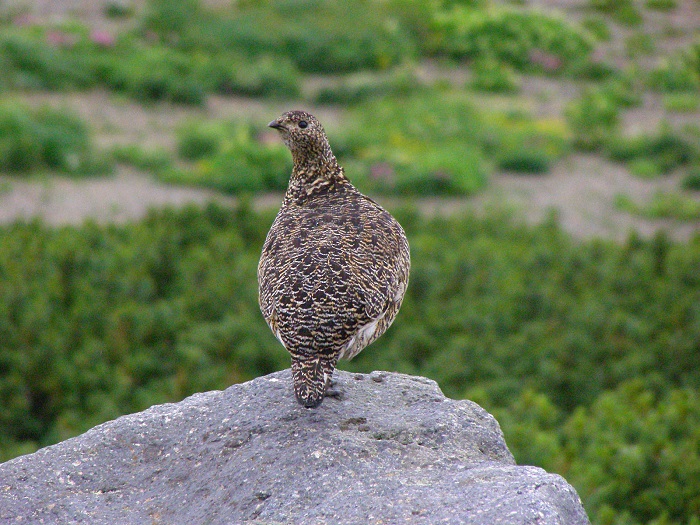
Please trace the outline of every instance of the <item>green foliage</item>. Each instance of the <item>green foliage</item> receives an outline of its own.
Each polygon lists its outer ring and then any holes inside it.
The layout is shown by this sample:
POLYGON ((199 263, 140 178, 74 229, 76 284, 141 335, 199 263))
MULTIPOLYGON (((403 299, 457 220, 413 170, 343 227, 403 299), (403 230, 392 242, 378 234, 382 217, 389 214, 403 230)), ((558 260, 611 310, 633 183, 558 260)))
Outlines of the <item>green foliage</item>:
POLYGON ((607 155, 614 160, 628 163, 632 172, 639 175, 650 177, 668 173, 681 166, 685 165, 694 160, 700 159, 700 152, 687 140, 666 126, 654 134, 646 134, 630 137, 617 136, 609 140, 604 148, 607 155))
POLYGON ((240 122, 208 122, 204 121, 187 124, 178 130, 178 152, 183 159, 193 161, 190 167, 183 169, 172 169, 159 174, 165 181, 210 187, 229 193, 269 191, 282 191, 286 188, 291 168, 291 157, 286 148, 280 143, 263 144, 256 136, 254 127, 240 122))
POLYGON ((694 69, 681 59, 674 57, 675 58, 663 60, 659 66, 658 66, 649 73, 649 86, 654 90, 666 93, 670 92, 689 91, 697 91, 700 87, 700 71, 694 69))
POLYGON ((470 96, 465 93, 443 90, 438 97, 430 93, 420 93, 409 97, 378 99, 355 107, 345 120, 340 134, 330 133, 335 150, 358 186, 367 191, 404 194, 471 194, 483 186, 492 166, 486 159, 492 158, 498 167, 523 171, 545 172, 552 162, 565 152, 569 142, 564 129, 556 123, 537 121, 522 113, 493 113, 477 110, 470 96))
POLYGON ((114 0, 107 3, 103 9, 103 11, 106 17, 115 19, 126 18, 133 16, 135 10, 133 5, 128 0, 114 0))
POLYGON ((285 57, 266 55, 254 58, 226 53, 212 58, 202 66, 201 73, 208 90, 225 95, 238 94, 238 95, 289 99, 300 95, 300 73, 291 60, 285 57))
POLYGON ((520 86, 520 80, 516 73, 508 64, 502 63, 491 57, 476 59, 471 68, 472 76, 469 85, 474 89, 479 91, 504 92, 517 92, 520 86))
POLYGON ((647 202, 639 203, 624 195, 617 195, 615 204, 618 208, 641 217, 658 219, 665 218, 683 221, 695 221, 700 219, 700 202, 686 195, 676 192, 669 192, 657 191, 647 202))
POLYGON ((523 173, 544 173, 549 171, 551 164, 570 150, 570 139, 563 123, 556 120, 534 120, 526 114, 515 112, 510 113, 489 115, 488 119, 493 128, 492 137, 498 137, 493 143, 492 147, 487 149, 495 160, 499 169, 523 173))
POLYGON ((666 523, 690 524, 690 517, 700 514, 700 400, 696 388, 663 388, 658 391, 649 390, 642 380, 631 379, 612 391, 602 394, 590 407, 578 409, 565 425, 566 454, 573 459, 568 475, 578 481, 578 491, 588 509, 593 509, 591 517, 593 522, 604 523, 609 522, 605 517, 612 514, 629 516, 631 523, 652 523, 654 519, 666 523))
POLYGON ((111 170, 109 161, 95 153, 85 124, 77 117, 67 112, 46 107, 31 109, 15 102, 3 101, 0 105, 0 170, 16 173, 24 173, 43 170, 52 170, 71 174, 82 175, 105 173, 111 170))
POLYGON ((197 78, 193 62, 186 56, 163 46, 150 46, 139 49, 130 49, 117 60, 111 60, 104 73, 104 81, 107 86, 117 91, 124 92, 141 102, 160 101, 198 105, 204 102, 205 92, 204 88, 197 78))
POLYGON ((653 53, 655 50, 655 43, 653 38, 650 34, 638 32, 631 35, 625 39, 625 46, 628 57, 634 57, 642 55, 647 55, 653 53))
MULTIPOLYGON (((413 263, 411 281, 397 324, 369 349, 342 367, 353 370, 390 369, 435 378, 448 396, 473 398, 497 415, 518 462, 540 465, 564 474, 584 498, 588 511, 597 523, 644 523, 664 517, 672 524, 683 525, 699 510, 698 451, 700 360, 696 347, 700 336, 700 237, 680 245, 661 235, 649 241, 632 237, 624 246, 600 241, 576 243, 550 222, 530 228, 502 214, 427 218, 407 209, 393 211, 409 234, 413 263)), ((288 366, 290 358, 272 336, 259 313, 255 275, 259 252, 273 215, 254 213, 244 206, 234 209, 213 207, 153 212, 144 220, 129 225, 50 228, 36 222, 0 226, 0 453, 5 459, 76 434, 104 420, 203 390, 219 388, 288 366)))
MULTIPOLYGON (((0 229, 0 346, 0 380, 2 456, 11 453, 13 443, 25 447, 43 445, 64 439, 105 420, 202 389, 210 389, 250 378, 262 369, 269 371, 288 365, 288 358, 270 344, 267 327, 260 320, 255 302, 256 286, 254 270, 265 232, 247 212, 209 208, 203 212, 193 209, 161 212, 134 226, 101 228, 89 223, 82 228, 49 229, 37 223, 19 223, 0 229)), ((270 223, 271 216, 260 221, 270 223)))
MULTIPOLYGON (((83 88, 94 84, 95 80, 91 68, 86 68, 79 52, 68 45, 51 45, 46 41, 51 33, 43 29, 30 31, 22 31, 3 29, 0 33, 0 92, 12 89, 56 89, 83 88)), ((52 34, 68 43, 76 41, 84 36, 82 33, 58 32, 52 34)))
POLYGON ((534 11, 524 11, 505 7, 482 9, 457 6, 435 15, 433 42, 431 48, 433 52, 458 58, 483 59, 492 57, 521 71, 542 71, 552 73, 578 67, 589 61, 593 46, 593 40, 588 33, 567 23, 563 20, 534 11))
POLYGON ((645 0, 644 4, 647 8, 660 11, 669 11, 675 9, 677 6, 677 0, 645 0))
MULTIPOLYGON (((276 97, 291 97, 299 95, 299 72, 287 57, 262 55, 253 57, 224 48, 212 52, 200 47, 185 49, 168 41, 162 42, 152 40, 149 32, 144 36, 132 33, 125 33, 116 38, 107 33, 101 35, 75 23, 70 26, 54 28, 41 27, 0 31, 0 91, 12 89, 82 89, 101 86, 123 93, 142 102, 165 101, 182 104, 201 105, 209 92, 276 97)), ((158 27, 163 32, 169 24, 177 26, 172 15, 160 20, 158 27)), ((182 7, 178 1, 170 7, 176 11, 182 7)))
POLYGON ((389 6, 367 0, 349 3, 338 0, 322 1, 275 0, 267 2, 239 2, 228 13, 205 10, 197 1, 175 2, 152 0, 143 23, 143 31, 155 33, 163 42, 168 42, 184 50, 201 49, 207 52, 219 53, 227 49, 254 57, 264 55, 288 57, 301 71, 336 73, 355 71, 362 69, 383 69, 413 54, 414 45, 402 29, 390 20, 391 11, 389 6))
POLYGON ((693 43, 690 44, 687 48, 682 51, 681 56, 683 60, 691 70, 695 72, 698 75, 700 75, 700 39, 696 39, 693 43))
POLYGON ((416 77, 412 69, 403 67, 395 69, 387 73, 357 73, 343 77, 334 85, 323 87, 315 94, 314 101, 319 104, 356 104, 372 98, 390 96, 406 96, 422 88, 419 81, 416 77))
POLYGON ((595 10, 612 16, 615 21, 626 26, 638 26, 643 20, 641 13, 634 0, 589 0, 588 5, 595 10))
POLYGON ((374 100, 356 107, 346 120, 340 135, 331 133, 337 154, 359 186, 366 189, 392 193, 425 194, 423 193, 470 194, 485 184, 488 168, 479 141, 480 116, 465 97, 452 97, 446 94, 439 100, 432 96, 418 96, 374 100))
POLYGON ((620 108, 638 107, 642 105, 643 99, 642 95, 643 91, 643 87, 642 82, 639 77, 639 73, 636 67, 630 67, 621 74, 611 78, 597 87, 601 96, 606 97, 610 103, 614 104, 620 108))
POLYGON ((663 106, 668 111, 682 113, 691 113, 700 109, 700 95, 697 93, 669 93, 663 96, 663 106))
POLYGON ((619 122, 619 109, 612 97, 601 89, 588 89, 580 98, 573 101, 567 106, 565 113, 574 138, 574 146, 584 150, 596 150, 606 143, 617 130, 619 122))
POLYGON ((684 189, 697 191, 700 190, 700 163, 691 167, 682 182, 682 186, 684 189))
POLYGON ((136 144, 120 146, 113 147, 111 151, 114 160, 119 163, 130 165, 140 170, 155 172, 159 172, 172 166, 172 162, 168 151, 161 149, 155 149, 147 150, 136 144))
POLYGON ((584 18, 581 23, 582 27, 589 31, 598 41, 609 41, 611 38, 611 31, 608 24, 606 22, 601 16, 596 15, 584 18))

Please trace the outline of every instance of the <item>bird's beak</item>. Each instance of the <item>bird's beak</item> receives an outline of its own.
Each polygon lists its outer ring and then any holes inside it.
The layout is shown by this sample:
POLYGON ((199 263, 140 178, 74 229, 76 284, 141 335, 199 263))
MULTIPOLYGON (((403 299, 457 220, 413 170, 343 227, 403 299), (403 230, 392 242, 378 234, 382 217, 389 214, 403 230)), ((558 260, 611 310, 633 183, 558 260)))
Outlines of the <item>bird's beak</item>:
POLYGON ((277 120, 272 120, 268 125, 268 127, 275 128, 273 129, 281 130, 285 129, 283 125, 277 120))

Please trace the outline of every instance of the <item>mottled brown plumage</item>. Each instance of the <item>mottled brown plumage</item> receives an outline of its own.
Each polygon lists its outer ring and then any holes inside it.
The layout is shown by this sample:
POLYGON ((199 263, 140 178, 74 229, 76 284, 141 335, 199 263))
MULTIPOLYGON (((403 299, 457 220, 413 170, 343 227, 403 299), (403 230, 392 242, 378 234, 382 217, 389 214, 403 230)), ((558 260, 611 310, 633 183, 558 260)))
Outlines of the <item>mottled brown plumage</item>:
POLYGON ((347 179, 333 154, 322 126, 312 115, 302 111, 290 111, 268 125, 280 132, 293 157, 293 170, 283 204, 267 236, 258 268, 259 300, 263 316, 277 338, 291 354, 294 389, 297 400, 305 407, 315 407, 320 404, 339 358, 350 359, 385 332, 397 315, 408 281, 410 262, 408 242, 401 226, 389 213, 357 190, 347 179))

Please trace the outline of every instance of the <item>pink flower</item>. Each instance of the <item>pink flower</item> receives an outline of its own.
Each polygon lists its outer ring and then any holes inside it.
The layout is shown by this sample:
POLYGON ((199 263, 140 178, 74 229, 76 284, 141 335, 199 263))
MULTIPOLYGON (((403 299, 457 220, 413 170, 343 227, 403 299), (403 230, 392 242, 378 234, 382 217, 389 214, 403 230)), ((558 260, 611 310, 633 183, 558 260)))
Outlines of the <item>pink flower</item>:
POLYGON ((392 182, 395 176, 395 172, 392 166, 389 163, 382 162, 374 164, 370 167, 370 178, 374 180, 381 180, 387 182, 392 182))
POLYGON ((554 55, 538 49, 533 49, 529 54, 529 58, 531 62, 540 66, 547 71, 555 71, 559 69, 562 65, 561 59, 554 55))
POLYGON ((74 46, 78 41, 78 37, 75 35, 56 30, 51 31, 47 32, 45 37, 48 44, 55 47, 59 47, 70 48, 74 46))
POLYGON ((114 36, 110 33, 106 31, 100 30, 93 30, 90 35, 90 40, 97 45, 105 48, 114 47, 116 40, 114 36))

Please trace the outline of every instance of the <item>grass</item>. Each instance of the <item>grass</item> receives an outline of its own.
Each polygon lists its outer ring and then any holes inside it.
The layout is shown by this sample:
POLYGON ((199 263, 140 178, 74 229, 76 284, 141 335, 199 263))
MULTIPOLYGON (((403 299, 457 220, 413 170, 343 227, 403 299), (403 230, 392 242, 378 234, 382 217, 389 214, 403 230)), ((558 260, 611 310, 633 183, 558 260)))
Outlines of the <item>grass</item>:
POLYGON ((700 151, 695 144, 667 126, 663 126, 660 130, 654 133, 644 134, 629 137, 617 136, 608 141, 604 149, 608 157, 616 161, 627 163, 633 174, 648 178, 669 173, 680 167, 694 163, 700 156, 700 151))
POLYGON ((658 191, 647 202, 637 202, 628 196, 620 194, 615 197, 615 206, 619 209, 644 218, 653 219, 671 219, 679 221, 695 221, 700 219, 700 201, 694 199, 678 192, 668 192, 658 191))
POLYGON ((508 7, 493 7, 481 9, 465 6, 455 6, 447 11, 437 14, 435 19, 436 31, 433 37, 432 52, 462 59, 486 59, 492 57, 520 71, 535 71, 553 74, 571 71, 580 71, 590 64, 595 37, 584 29, 557 17, 534 11, 529 11, 508 7))
POLYGON ((690 168, 685 176, 682 181, 681 187, 686 190, 696 191, 700 191, 700 165, 695 165, 690 168))
POLYGON ((51 171, 74 175, 92 175, 110 173, 112 166, 109 157, 99 152, 93 146, 89 130, 83 121, 70 112, 46 107, 32 108, 7 99, 0 102, 0 170, 15 174, 24 174, 40 171, 51 171))
POLYGON ((678 113, 691 113, 697 111, 700 107, 700 94, 693 92, 683 92, 679 93, 668 93, 664 95, 662 101, 664 108, 668 111, 678 113))
POLYGON ((141 170, 157 173, 172 166, 171 153, 164 149, 145 149, 139 145, 135 144, 129 144, 127 145, 115 146, 111 151, 112 156, 117 163, 129 165, 141 170))
POLYGON ((263 144, 256 138, 256 128, 249 123, 238 121, 191 121, 177 129, 178 141, 178 153, 185 165, 171 166, 158 172, 159 177, 167 182, 207 187, 234 194, 268 191, 284 191, 291 171, 291 159, 289 153, 281 143, 263 144))

